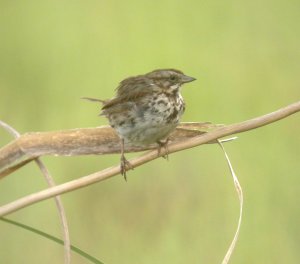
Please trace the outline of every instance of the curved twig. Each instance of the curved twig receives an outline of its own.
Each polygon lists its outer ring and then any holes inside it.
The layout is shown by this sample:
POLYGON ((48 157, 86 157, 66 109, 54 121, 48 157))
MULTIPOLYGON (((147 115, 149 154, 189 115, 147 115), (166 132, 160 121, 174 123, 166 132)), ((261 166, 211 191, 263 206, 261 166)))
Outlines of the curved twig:
MULTIPOLYGON (((71 262, 71 244, 69 234, 69 230, 66 216, 62 201, 60 197, 61 196, 55 196, 54 198, 59 215, 60 221, 61 221, 63 237, 64 246, 64 250, 65 254, 64 253, 65 262, 66 264, 70 264, 71 262)), ((36 158, 35 161, 45 178, 49 186, 51 187, 55 186, 55 183, 50 173, 47 169, 43 162, 38 158, 36 158)), ((20 138, 20 136, 19 132, 7 124, 1 121, 0 122, 0 126, 7 130, 14 138, 20 138)))
MULTIPOLYGON (((170 144, 168 147, 168 152, 171 153, 190 148, 204 144, 226 136, 254 129, 271 123, 287 117, 295 113, 300 111, 300 101, 293 104, 289 105, 274 112, 243 122, 221 127, 216 129, 215 130, 193 138, 175 143, 170 144)), ((6 215, 17 210, 35 203, 52 197, 56 195, 64 193, 84 187, 109 178, 120 173, 120 166, 115 166, 83 177, 57 186, 46 189, 24 197, 0 207, 0 216, 6 215)), ((156 149, 146 153, 139 157, 129 160, 133 168, 155 159, 158 157, 156 149)), ((162 156, 166 154, 164 148, 159 155, 162 156)))

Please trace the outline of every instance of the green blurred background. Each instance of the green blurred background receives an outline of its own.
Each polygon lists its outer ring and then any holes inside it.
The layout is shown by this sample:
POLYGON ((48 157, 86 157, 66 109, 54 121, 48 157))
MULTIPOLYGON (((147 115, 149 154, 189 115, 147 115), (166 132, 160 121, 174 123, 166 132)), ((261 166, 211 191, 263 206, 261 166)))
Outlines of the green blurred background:
MULTIPOLYGON (((183 70, 186 74, 196 77, 197 81, 185 86, 182 92, 188 106, 182 121, 207 121, 230 124, 264 114, 300 99, 300 4, 299 0, 209 1, 137 1, 103 1, 99 0, 77 1, 44 0, 12 1, 0 0, 0 118, 21 132, 58 130, 80 127, 91 127, 107 124, 106 119, 98 117, 99 107, 79 99, 83 96, 111 98, 119 81, 128 76, 145 73, 157 68, 171 67, 183 70)), ((127 184, 120 176, 62 196, 69 222, 72 243, 106 263, 180 264, 185 263, 220 263, 235 232, 238 215, 238 201, 224 157, 218 146, 208 145, 171 155, 169 162, 159 159, 129 172, 129 180, 127 184)), ((300 263, 300 209, 299 204, 300 182, 299 148, 300 115, 295 115, 284 120, 260 129, 239 135, 239 139, 225 145, 244 190, 245 198, 244 219, 238 244, 230 263, 300 263)), ((0 263, 63 263, 63 248, 47 240, 4 223, 0 223, 0 263)), ((59 184, 119 163, 119 155, 83 157, 43 157, 45 162, 59 184)), ((1 205, 47 187, 37 167, 31 164, 1 181, 0 191, 1 205)), ((48 200, 16 212, 8 217, 61 237, 60 226, 54 202, 48 200)), ((0 144, 4 145, 12 139, 0 129, 0 144)), ((72 263, 89 263, 74 253, 72 263)), ((127 155, 132 158, 138 154, 127 155)))

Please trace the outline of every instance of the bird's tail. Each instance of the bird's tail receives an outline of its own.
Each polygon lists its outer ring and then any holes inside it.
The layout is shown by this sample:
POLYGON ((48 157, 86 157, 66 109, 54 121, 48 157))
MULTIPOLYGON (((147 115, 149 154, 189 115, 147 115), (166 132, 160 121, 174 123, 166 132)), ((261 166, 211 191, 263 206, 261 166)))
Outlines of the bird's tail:
POLYGON ((87 100, 93 102, 101 102, 103 105, 105 102, 105 100, 98 99, 94 98, 86 97, 81 97, 81 99, 87 100))

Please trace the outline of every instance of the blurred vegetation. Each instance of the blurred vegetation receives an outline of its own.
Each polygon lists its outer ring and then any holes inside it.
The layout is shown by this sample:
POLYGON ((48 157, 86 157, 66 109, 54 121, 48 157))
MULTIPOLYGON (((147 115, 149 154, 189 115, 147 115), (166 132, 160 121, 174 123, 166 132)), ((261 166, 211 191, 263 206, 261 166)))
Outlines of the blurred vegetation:
MULTIPOLYGON (((97 117, 99 106, 78 99, 83 96, 111 98, 119 81, 128 76, 145 73, 157 68, 175 67, 198 79, 182 90, 188 107, 182 121, 211 121, 217 123, 233 123, 266 113, 298 100, 300 96, 300 15, 300 2, 295 0, 230 1, 140 1, 105 1, 101 0, 75 1, 42 0, 10 1, 0 0, 0 119, 10 124, 22 133, 30 131, 44 131, 101 125, 108 122, 102 117, 97 117)), ((69 222, 72 243, 106 263, 180 264, 185 263, 220 263, 233 236, 238 216, 238 202, 224 158, 218 146, 210 145, 170 155, 170 162, 160 159, 129 172, 129 182, 125 183, 121 176, 63 196, 69 222)), ((231 263, 299 263, 300 255, 299 197, 300 189, 299 141, 300 117, 297 115, 263 128, 240 135, 238 140, 226 146, 245 193, 244 219, 238 244, 231 263)), ((1 222, 0 263, 63 263, 63 248, 35 235, 1 222)), ((48 157, 43 158, 58 184, 119 163, 119 155, 66 158, 48 157)), ((1 204, 47 187, 36 167, 32 164, 0 182, 1 204)), ((11 218, 60 237, 60 226, 53 200, 48 200, 8 216, 11 218)), ((0 129, 0 144, 4 145, 12 139, 0 129)), ((73 263, 84 263, 83 259, 74 254, 73 263)))

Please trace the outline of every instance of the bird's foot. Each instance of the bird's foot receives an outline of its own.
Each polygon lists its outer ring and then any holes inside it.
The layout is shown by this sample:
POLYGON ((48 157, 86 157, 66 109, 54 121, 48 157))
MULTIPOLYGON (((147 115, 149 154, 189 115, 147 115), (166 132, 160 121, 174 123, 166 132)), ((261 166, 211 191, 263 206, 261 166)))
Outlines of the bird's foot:
POLYGON ((120 168, 121 173, 123 176, 126 182, 127 180, 126 171, 130 169, 134 170, 133 169, 133 167, 130 162, 126 159, 124 155, 121 155, 120 168))
POLYGON ((169 151, 168 148, 168 144, 169 140, 168 138, 164 141, 157 141, 158 147, 158 156, 162 155, 161 154, 162 147, 163 148, 165 149, 165 153, 162 157, 167 160, 168 160, 169 151))

